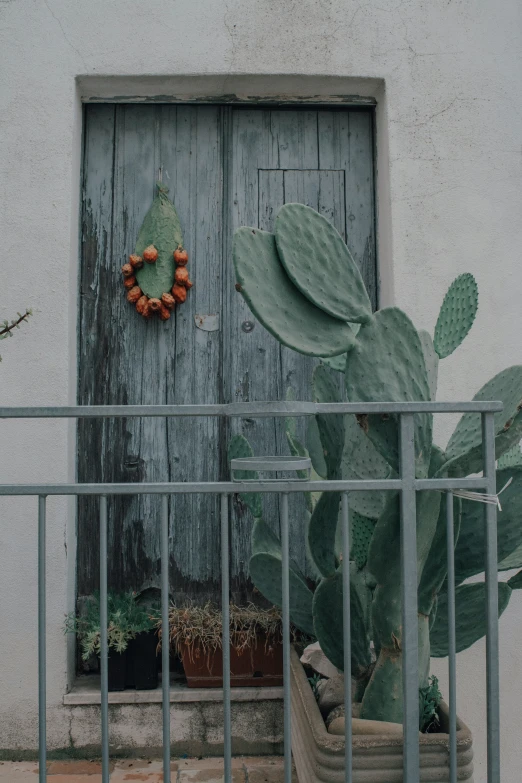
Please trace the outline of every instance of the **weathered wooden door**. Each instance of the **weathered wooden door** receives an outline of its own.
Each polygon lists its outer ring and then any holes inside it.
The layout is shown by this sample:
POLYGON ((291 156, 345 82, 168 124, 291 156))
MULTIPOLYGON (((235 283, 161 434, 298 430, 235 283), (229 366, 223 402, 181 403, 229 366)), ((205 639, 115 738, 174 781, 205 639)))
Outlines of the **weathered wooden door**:
MULTIPOLYGON (((328 217, 347 240, 376 304, 376 283, 371 112, 343 109, 232 107, 199 105, 95 105, 86 107, 82 220, 78 404, 180 404, 284 399, 288 386, 298 399, 310 399, 310 377, 314 362, 283 347, 257 323, 235 288, 230 246, 234 229, 242 224, 271 229, 279 206, 290 201, 304 202, 328 217), (141 222, 151 202, 159 168, 181 220, 194 288, 170 321, 143 321, 126 301, 121 283, 120 268, 133 248, 141 222), (202 322, 214 330, 202 329, 196 316, 218 316, 202 322)), ((84 420, 78 427, 78 477, 80 481, 156 481, 213 480, 227 478, 226 445, 232 432, 243 431, 258 454, 287 453, 281 421, 245 419, 228 423, 212 419, 170 420, 130 418, 104 421, 84 420)), ((178 496, 170 499, 171 584, 173 596, 219 597, 220 557, 218 499, 207 496, 178 496)), ((144 496, 137 498, 114 498, 109 505, 109 584, 112 589, 141 589, 159 584, 159 497, 144 496)), ((96 500, 84 499, 78 504, 78 593, 85 596, 98 586, 98 517, 96 500)), ((243 600, 249 595, 248 568, 251 518, 237 499, 231 513, 231 573, 234 598, 243 600)), ((302 502, 292 502, 292 555, 305 567, 302 502)), ((277 528, 277 500, 266 498, 267 521, 277 528)))

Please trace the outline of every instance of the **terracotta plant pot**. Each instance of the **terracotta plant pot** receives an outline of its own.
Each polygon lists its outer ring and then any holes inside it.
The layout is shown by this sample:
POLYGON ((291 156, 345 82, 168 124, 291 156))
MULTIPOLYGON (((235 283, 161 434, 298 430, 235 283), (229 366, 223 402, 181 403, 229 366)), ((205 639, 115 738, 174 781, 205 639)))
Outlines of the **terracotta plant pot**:
MULTIPOLYGON (((328 733, 311 688, 296 651, 292 649, 291 660, 292 743, 292 751, 299 783, 345 783, 345 748, 344 737, 328 733)), ((352 746, 353 760, 353 783, 403 783, 403 736, 380 734, 354 734, 352 746)), ((449 726, 447 706, 443 703, 440 710, 442 732, 419 735, 420 755, 420 774, 419 783, 450 783, 449 759, 449 734, 443 733, 449 726)), ((457 718, 457 774, 459 783, 473 783, 472 738, 470 731, 461 720, 457 718)))
MULTIPOLYGON (((238 653, 232 646, 230 650, 231 668, 231 687, 249 686, 262 687, 283 685, 283 650, 281 641, 265 644, 266 637, 259 635, 255 646, 249 646, 242 653, 238 653)), ((187 646, 181 648, 181 656, 188 687, 223 687, 223 661, 221 649, 205 651, 198 647, 187 646)))

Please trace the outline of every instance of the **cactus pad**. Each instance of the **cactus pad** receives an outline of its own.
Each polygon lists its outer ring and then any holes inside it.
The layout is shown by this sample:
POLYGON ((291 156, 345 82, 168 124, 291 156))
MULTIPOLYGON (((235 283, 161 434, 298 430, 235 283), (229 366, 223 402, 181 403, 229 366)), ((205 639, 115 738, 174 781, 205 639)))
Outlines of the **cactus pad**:
POLYGON ((519 442, 506 452, 498 459, 497 466, 498 470, 512 467, 522 467, 522 453, 519 442))
MULTIPOLYGON (((500 400, 503 404, 503 410, 494 414, 496 439, 494 444, 497 459, 521 439, 522 433, 522 415, 520 411, 522 404, 522 365, 515 365, 502 371, 485 384, 475 396, 473 400, 486 401, 500 400)), ((481 471, 483 466, 482 451, 482 428, 480 415, 475 413, 466 413, 461 418, 449 441, 446 451, 447 462, 443 469, 450 469, 454 475, 460 473, 464 475, 481 471)))
POLYGON ((355 335, 350 325, 332 317, 314 305, 298 291, 286 273, 280 261, 273 234, 255 228, 241 227, 234 233, 233 256, 237 282, 239 289, 253 313, 270 333, 283 344, 303 354, 314 356, 332 356, 349 351, 355 342, 355 335))
MULTIPOLYGON (((486 634, 487 624, 485 608, 486 604, 486 585, 482 583, 462 585, 456 588, 455 612, 456 616, 456 649, 457 653, 467 649, 486 634)), ((430 632, 431 650, 432 657, 446 657, 448 653, 448 603, 447 594, 440 594, 438 598, 437 614, 430 632)), ((498 600, 499 616, 503 613, 509 602, 512 591, 511 587, 505 582, 498 582, 498 600)))
MULTIPOLYGON (((327 478, 331 480, 340 478, 340 467, 344 444, 344 419, 343 414, 330 413, 332 414, 317 414, 316 420, 327 471, 327 478)), ((319 365, 314 368, 312 379, 312 393, 314 402, 321 403, 335 403, 341 401, 338 379, 325 365, 319 365)))
POLYGON ((430 393, 430 399, 435 402, 437 389, 439 357, 436 353, 432 339, 428 332, 420 329, 418 333, 424 356, 430 393))
POLYGON ((335 550, 335 544, 337 525, 339 513, 340 492, 323 492, 312 514, 308 530, 308 540, 309 550, 316 568, 322 576, 329 577, 333 575, 338 565, 335 550))
MULTIPOLYGON (((432 615, 438 595, 447 575, 447 551, 446 542, 447 528, 446 497, 441 498, 438 520, 431 546, 420 580, 418 592, 418 611, 425 615, 432 615)), ((453 501, 454 509, 454 543, 457 544, 461 521, 461 499, 455 496, 453 501)), ((481 504, 475 502, 474 506, 481 506, 481 504)), ((482 506, 480 510, 483 516, 482 506)))
POLYGON ((145 217, 138 236, 135 249, 137 255, 142 256, 143 252, 149 245, 154 244, 158 252, 158 257, 155 263, 151 264, 145 263, 142 268, 136 271, 137 284, 145 295, 151 298, 161 299, 162 295, 169 292, 174 284, 175 268, 173 253, 176 248, 183 243, 182 232, 178 216, 174 206, 167 196, 168 189, 158 183, 158 192, 150 208, 145 217))
MULTIPOLYGON (((345 440, 341 464, 341 472, 343 480, 378 479, 392 478, 393 471, 385 460, 377 450, 359 425, 354 415, 349 414, 344 417, 345 440)), ((350 493, 350 508, 362 516, 375 520, 382 514, 387 498, 387 493, 383 491, 359 491, 350 493)))
POLYGON ((472 327, 478 307, 478 289, 475 279, 471 273, 465 273, 456 278, 449 288, 444 298, 439 314, 434 333, 434 346, 439 358, 444 358, 451 354, 462 342, 472 327))
POLYGON ((363 568, 367 561, 368 552, 375 525, 375 520, 363 516, 353 511, 350 515, 351 547, 351 556, 359 569, 363 568))
MULTIPOLYGON (((485 570, 486 548, 484 521, 484 512, 481 504, 474 501, 462 499, 462 519, 459 536, 455 552, 455 576, 458 583, 485 570)), ((497 472, 497 485, 500 490, 511 477, 513 480, 500 497, 502 509, 497 515, 497 542, 499 563, 510 555, 522 544, 522 527, 520 523, 522 518, 522 468, 511 468, 497 472)))
MULTIPOLYGON (((322 580, 314 593, 313 604, 314 630, 322 650, 329 660, 340 670, 344 670, 342 609, 343 603, 342 566, 332 577, 322 580)), ((360 670, 368 667, 371 661, 368 634, 364 617, 364 611, 358 593, 355 589, 350 589, 351 633, 351 657, 352 671, 355 676, 360 670)))
POLYGON ((312 461, 313 468, 319 477, 326 479, 327 475, 327 469, 322 446, 319 430, 316 419, 316 417, 307 417, 306 432, 306 446, 312 461))
POLYGON ((346 365, 346 354, 340 354, 333 357, 321 357, 321 361, 335 371, 344 373, 346 365))
MULTIPOLYGON (((245 458, 254 456, 251 445, 243 435, 238 434, 232 437, 229 444, 228 451, 228 458, 229 462, 235 458, 245 458)), ((240 497, 243 503, 248 506, 255 519, 262 516, 262 501, 260 493, 240 493, 240 497)), ((253 471, 235 471, 235 475, 238 479, 247 480, 258 479, 258 473, 253 471)))
MULTIPOLYGON (((252 554, 249 564, 250 577, 257 588, 265 598, 278 607, 282 607, 282 565, 281 544, 277 537, 262 519, 256 519, 252 533, 252 554)), ((313 594, 306 584, 305 578, 295 563, 290 559, 289 579, 290 583, 290 612, 292 623, 305 633, 314 636, 314 629, 312 615, 312 606, 313 594)))
MULTIPOLYGON (((376 312, 370 323, 363 325, 359 331, 355 348, 348 357, 345 375, 348 398, 352 402, 362 401, 381 402, 430 401, 430 392, 422 347, 417 331, 408 317, 399 308, 391 307, 376 312)), ((376 448, 394 469, 398 471, 398 424, 396 416, 375 414, 366 417, 367 433, 376 448)), ((417 478, 427 477, 432 441, 432 415, 418 413, 415 417, 415 449, 417 478)))
POLYGON ((275 227, 275 238, 281 261, 292 281, 306 298, 323 311, 340 320, 361 323, 367 322, 371 314, 371 304, 360 272, 342 238, 329 221, 314 210, 301 204, 291 203, 283 206, 277 215, 275 227))

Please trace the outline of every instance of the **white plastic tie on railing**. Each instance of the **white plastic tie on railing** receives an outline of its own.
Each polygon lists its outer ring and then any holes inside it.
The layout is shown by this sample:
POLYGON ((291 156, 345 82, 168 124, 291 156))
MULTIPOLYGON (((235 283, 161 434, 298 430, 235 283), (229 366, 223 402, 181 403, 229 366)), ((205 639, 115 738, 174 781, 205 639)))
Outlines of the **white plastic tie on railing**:
POLYGON ((499 499, 500 494, 510 485, 513 480, 512 476, 497 494, 491 494, 462 490, 453 490, 452 493, 455 496, 467 499, 473 501, 481 502, 487 504, 496 505, 499 511, 503 510, 499 499))

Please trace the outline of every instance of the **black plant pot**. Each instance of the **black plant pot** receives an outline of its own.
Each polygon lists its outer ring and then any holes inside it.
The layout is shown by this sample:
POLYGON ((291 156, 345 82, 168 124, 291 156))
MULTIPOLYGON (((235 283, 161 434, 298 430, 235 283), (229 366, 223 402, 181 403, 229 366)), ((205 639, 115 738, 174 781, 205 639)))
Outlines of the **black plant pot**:
POLYGON ((127 687, 133 687, 139 690, 150 690, 158 687, 158 658, 156 651, 158 640, 154 631, 139 633, 130 643, 128 649, 128 657, 129 661, 127 681, 128 683, 127 687))
POLYGON ((125 690, 126 684, 127 651, 125 651, 120 653, 112 649, 109 649, 108 664, 108 690, 112 692, 125 690))

